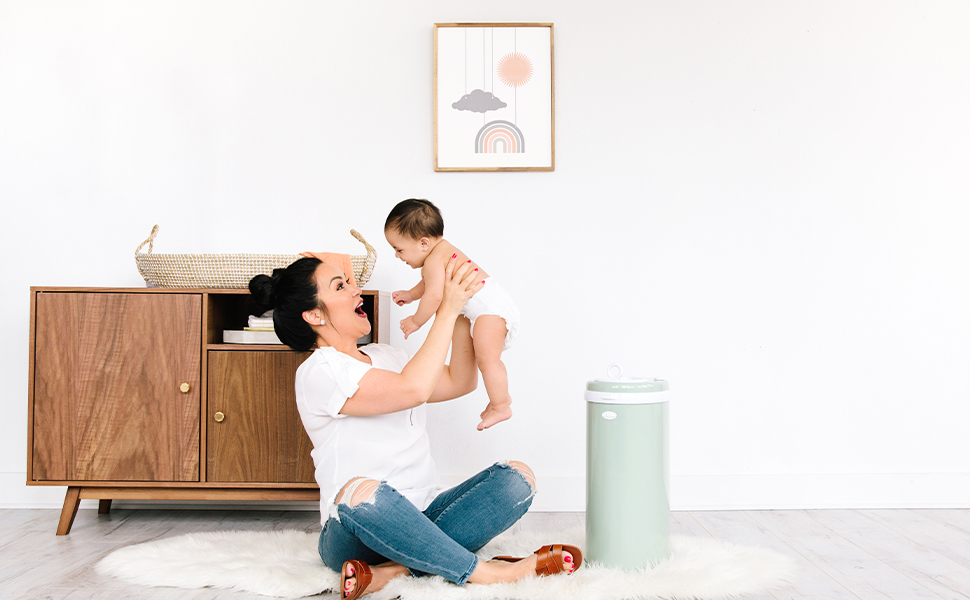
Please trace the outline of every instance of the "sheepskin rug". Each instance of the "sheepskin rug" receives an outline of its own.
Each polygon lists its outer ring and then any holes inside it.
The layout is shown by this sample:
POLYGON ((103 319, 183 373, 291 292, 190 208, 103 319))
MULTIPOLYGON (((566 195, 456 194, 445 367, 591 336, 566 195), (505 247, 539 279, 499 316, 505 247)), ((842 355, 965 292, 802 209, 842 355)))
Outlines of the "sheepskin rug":
MULTIPOLYGON (((791 582, 794 570, 793 560, 774 551, 685 536, 671 536, 672 556, 651 569, 625 572, 585 562, 575 574, 521 580, 508 584, 456 586, 439 577, 397 578, 380 591, 366 597, 370 600, 605 600, 662 599, 676 600, 731 599, 769 591, 791 582)), ((316 551, 318 534, 299 531, 229 531, 189 534, 122 548, 105 557, 96 566, 97 572, 137 584, 195 589, 209 587, 243 590, 269 596, 295 598, 327 593, 327 598, 338 598, 339 574, 324 567, 316 551)), ((500 554, 525 556, 549 541, 584 546, 584 531, 579 528, 569 531, 504 533, 478 553, 484 560, 500 554)))

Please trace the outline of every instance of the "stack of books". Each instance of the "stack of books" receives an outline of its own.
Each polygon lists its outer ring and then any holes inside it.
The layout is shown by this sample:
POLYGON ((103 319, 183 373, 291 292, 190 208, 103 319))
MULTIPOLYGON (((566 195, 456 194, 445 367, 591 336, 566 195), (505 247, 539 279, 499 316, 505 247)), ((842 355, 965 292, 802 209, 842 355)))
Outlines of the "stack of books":
POLYGON ((272 311, 270 311, 259 316, 250 315, 248 322, 248 326, 241 330, 224 330, 223 335, 223 343, 232 344, 282 344, 275 332, 272 315, 272 311))

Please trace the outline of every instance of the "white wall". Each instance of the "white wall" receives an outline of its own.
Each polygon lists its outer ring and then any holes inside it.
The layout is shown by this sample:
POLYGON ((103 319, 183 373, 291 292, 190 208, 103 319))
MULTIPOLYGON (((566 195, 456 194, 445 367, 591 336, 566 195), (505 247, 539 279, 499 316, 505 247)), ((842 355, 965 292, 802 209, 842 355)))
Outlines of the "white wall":
POLYGON ((373 287, 392 291, 414 284, 416 274, 394 259, 381 234, 390 206, 406 197, 429 197, 444 210, 448 237, 504 282, 521 304, 525 329, 507 356, 515 411, 513 420, 483 434, 474 430, 485 392, 432 410, 436 455, 442 474, 458 478, 504 457, 530 462, 540 478, 539 510, 582 510, 584 502, 584 383, 618 360, 631 372, 668 378, 674 390, 671 435, 674 508, 970 506, 970 379, 970 235, 970 60, 970 5, 964 2, 450 2, 67 2, 0 0, 0 244, 6 342, 0 349, 0 506, 57 506, 63 488, 26 488, 25 483, 29 285, 139 286, 132 253, 156 222, 161 226, 156 252, 292 252, 307 249, 361 252, 347 231, 355 227, 380 249, 373 287), (434 173, 432 169, 432 24, 494 20, 555 23, 557 171, 550 173, 434 173))

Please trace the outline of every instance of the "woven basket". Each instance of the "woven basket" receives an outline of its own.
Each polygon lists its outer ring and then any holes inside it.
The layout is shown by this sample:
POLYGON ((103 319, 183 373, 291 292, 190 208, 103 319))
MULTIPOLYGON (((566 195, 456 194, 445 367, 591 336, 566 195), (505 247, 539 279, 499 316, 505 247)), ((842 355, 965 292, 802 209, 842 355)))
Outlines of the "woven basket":
MULTIPOLYGON (((149 238, 136 248, 135 260, 139 272, 150 287, 177 288, 245 289, 253 277, 259 274, 270 275, 275 268, 284 268, 301 257, 297 254, 287 255, 253 254, 152 254, 153 243, 158 231, 158 225, 154 225, 149 238), (139 253, 146 243, 149 247, 147 253, 139 253)), ((349 232, 366 247, 367 255, 351 255, 356 285, 362 287, 370 280, 376 261, 376 250, 354 229, 349 232)))

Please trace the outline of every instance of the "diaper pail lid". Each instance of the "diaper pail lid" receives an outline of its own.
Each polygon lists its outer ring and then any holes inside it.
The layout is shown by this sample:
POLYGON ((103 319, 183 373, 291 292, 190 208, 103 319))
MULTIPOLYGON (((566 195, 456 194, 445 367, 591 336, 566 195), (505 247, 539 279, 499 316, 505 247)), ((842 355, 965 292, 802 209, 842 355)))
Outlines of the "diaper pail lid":
POLYGON ((598 378, 588 382, 586 389, 585 398, 588 402, 615 404, 646 404, 664 402, 668 400, 669 383, 662 379, 639 377, 623 377, 621 366, 613 364, 608 368, 608 378, 598 378))

